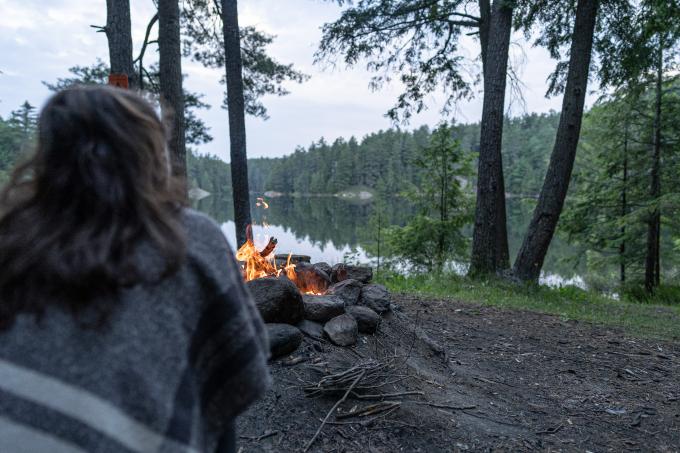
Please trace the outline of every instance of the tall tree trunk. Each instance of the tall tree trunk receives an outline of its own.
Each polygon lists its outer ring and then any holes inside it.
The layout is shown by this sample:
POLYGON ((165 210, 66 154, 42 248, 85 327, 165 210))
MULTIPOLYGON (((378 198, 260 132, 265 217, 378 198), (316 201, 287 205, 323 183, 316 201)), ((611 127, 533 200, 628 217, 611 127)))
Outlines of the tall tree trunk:
POLYGON ((170 126, 169 149, 171 156, 173 174, 186 179, 186 151, 185 136, 184 95, 182 85, 181 47, 180 32, 180 14, 178 0, 158 0, 159 39, 159 72, 162 115, 170 126))
POLYGON ((470 271, 470 275, 476 276, 496 273, 509 267, 509 258, 506 221, 505 194, 501 149, 504 114, 504 106, 510 37, 512 28, 512 8, 503 0, 494 0, 489 19, 488 40, 484 60, 484 95, 481 127, 476 206, 470 271))
POLYGON ((479 30, 482 64, 483 74, 486 74, 486 58, 488 47, 489 37, 490 21, 491 11, 490 0, 479 0, 480 19, 479 26, 479 30))
MULTIPOLYGON (((653 202, 657 203, 661 194, 660 173, 661 139, 661 113, 663 74, 663 44, 660 38, 657 61, 657 69, 655 89, 655 101, 654 134, 652 160, 652 166, 650 174, 650 196, 653 202)), ((648 219, 647 250, 645 264, 645 287, 647 291, 651 293, 660 283, 660 210, 656 205, 648 219)))
POLYGON ((624 136, 622 175, 621 204, 621 219, 622 223, 621 228, 621 241, 619 247, 620 273, 620 282, 623 284, 626 280, 626 262, 625 258, 626 248, 626 232, 625 219, 628 210, 627 203, 628 164, 628 133, 629 129, 628 124, 628 118, 626 121, 624 136))
POLYGON ((127 75, 130 89, 138 88, 137 78, 133 67, 132 44, 130 6, 129 0, 107 0, 107 20, 105 30, 108 42, 110 63, 110 72, 113 74, 123 74, 127 75))
POLYGON ((567 80, 556 138, 549 165, 537 205, 534 210, 533 216, 514 264, 514 275, 522 281, 538 281, 545 258, 559 219, 570 182, 581 126, 591 58, 594 31, 599 4, 598 0, 578 0, 570 53, 570 57, 567 80))
POLYGON ((221 0, 225 55, 226 82, 227 88, 227 103, 229 123, 232 187, 235 218, 236 237, 239 245, 246 242, 246 228, 251 222, 246 146, 245 113, 239 26, 238 21, 237 0, 221 0))

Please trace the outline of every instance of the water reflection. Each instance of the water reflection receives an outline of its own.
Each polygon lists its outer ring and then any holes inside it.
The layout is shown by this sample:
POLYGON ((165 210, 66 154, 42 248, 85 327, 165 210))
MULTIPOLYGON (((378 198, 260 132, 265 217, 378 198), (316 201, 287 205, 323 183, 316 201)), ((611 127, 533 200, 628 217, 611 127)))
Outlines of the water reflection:
MULTIPOLYGON (((333 197, 284 197, 268 199, 269 206, 267 210, 256 208, 256 198, 252 199, 255 242, 263 247, 270 235, 278 239, 277 253, 295 253, 309 255, 314 262, 325 261, 331 264, 344 261, 348 255, 355 254, 352 258, 365 262, 369 260, 361 244, 368 234, 368 221, 373 208, 373 203, 356 203, 333 197), (264 223, 269 224, 268 228, 262 228, 264 223)), ((542 282, 551 286, 570 285, 584 287, 582 263, 578 264, 579 251, 560 238, 556 237, 546 258, 545 271, 542 282)), ((233 218, 233 205, 230 197, 210 196, 194 203, 196 208, 210 215, 220 223, 232 247, 236 248, 233 218)), ((523 200, 508 199, 508 227, 511 256, 515 254, 521 244, 522 237, 534 206, 523 200)), ((386 224, 404 225, 415 212, 415 208, 401 198, 385 203, 386 224)), ((453 263, 456 270, 464 272, 468 266, 463 263, 453 263)))

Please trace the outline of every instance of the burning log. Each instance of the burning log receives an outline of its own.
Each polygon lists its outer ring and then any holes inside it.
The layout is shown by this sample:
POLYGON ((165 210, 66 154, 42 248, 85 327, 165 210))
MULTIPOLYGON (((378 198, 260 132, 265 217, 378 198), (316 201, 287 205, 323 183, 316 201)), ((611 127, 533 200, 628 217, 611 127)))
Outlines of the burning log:
POLYGON ((276 238, 272 237, 271 236, 268 243, 263 250, 259 252, 262 257, 265 258, 271 254, 274 250, 278 242, 276 238))
MULTIPOLYGON (((263 258, 265 258, 271 254, 274 250, 278 242, 277 238, 271 237, 270 238, 266 246, 260 251, 254 250, 263 258)), ((249 224, 246 229, 246 240, 249 245, 254 246, 254 243, 252 230, 252 226, 253 225, 249 224)))

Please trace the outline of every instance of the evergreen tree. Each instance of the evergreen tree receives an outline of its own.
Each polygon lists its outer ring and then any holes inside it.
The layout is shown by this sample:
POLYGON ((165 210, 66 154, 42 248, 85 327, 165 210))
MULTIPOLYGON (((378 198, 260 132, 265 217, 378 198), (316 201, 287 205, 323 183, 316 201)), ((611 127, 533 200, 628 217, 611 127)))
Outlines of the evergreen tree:
POLYGON ((471 172, 471 155, 463 151, 459 142, 453 138, 453 129, 445 123, 432 132, 429 145, 422 150, 422 154, 414 162, 427 176, 419 187, 406 195, 420 208, 420 214, 416 216, 403 227, 397 227, 387 230, 386 235, 387 246, 392 255, 404 260, 415 268, 423 268, 429 271, 442 270, 445 264, 452 259, 459 258, 465 253, 467 242, 462 232, 463 226, 470 221, 470 209, 469 196, 466 192, 464 186, 471 172))

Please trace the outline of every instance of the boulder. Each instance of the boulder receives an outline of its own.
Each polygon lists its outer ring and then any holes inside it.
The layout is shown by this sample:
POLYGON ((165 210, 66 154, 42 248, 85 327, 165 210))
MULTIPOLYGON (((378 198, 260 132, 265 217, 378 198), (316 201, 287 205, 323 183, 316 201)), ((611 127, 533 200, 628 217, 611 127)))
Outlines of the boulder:
POLYGON ((349 279, 353 279, 362 283, 369 283, 372 279, 372 268, 369 267, 348 265, 341 263, 334 265, 331 271, 331 281, 334 283, 340 282, 349 279))
POLYGON ((321 262, 313 264, 314 267, 323 272, 330 277, 332 273, 332 268, 328 263, 324 262, 321 262))
POLYGON ((304 311, 304 305, 302 300, 302 296, 295 284, 286 278, 275 278, 271 277, 252 280, 246 283, 249 290, 263 319, 267 323, 283 323, 295 325, 303 319, 304 311))
MULTIPOLYGON (((311 257, 306 255, 302 255, 290 254, 290 263, 296 265, 302 262, 310 263, 311 257)), ((283 266, 283 265, 287 264, 289 258, 289 254, 275 254, 275 263, 277 267, 283 266)))
POLYGON ((374 310, 364 306, 351 306, 346 308, 347 313, 355 319, 357 323, 359 332, 364 333, 371 334, 375 333, 379 324, 380 324, 381 318, 374 310))
POLYGON ((326 334, 333 343, 340 346, 349 346, 355 344, 358 338, 358 325, 355 319, 351 316, 347 314, 343 314, 332 319, 325 324, 323 329, 326 334))
POLYGON ((328 288, 326 295, 332 295, 341 297, 347 306, 354 305, 358 303, 361 293, 363 285, 357 281, 352 279, 348 279, 337 283, 328 288))
POLYGON ((303 336, 301 331, 296 327, 288 324, 276 323, 270 323, 266 325, 268 333, 270 353, 272 359, 280 357, 289 354, 297 349, 301 344, 303 336))
POLYGON ((370 308, 376 312, 382 314, 390 310, 390 295, 387 289, 383 285, 375 284, 364 285, 361 291, 359 304, 370 308))
POLYGON ((320 322, 326 322, 333 318, 342 314, 345 312, 345 302, 341 297, 333 295, 326 295, 322 296, 312 295, 303 295, 304 313, 304 318, 308 320, 320 322))
POLYGON ((302 333, 312 338, 319 339, 319 340, 323 338, 323 325, 317 322, 306 320, 302 320, 297 326, 302 333))

